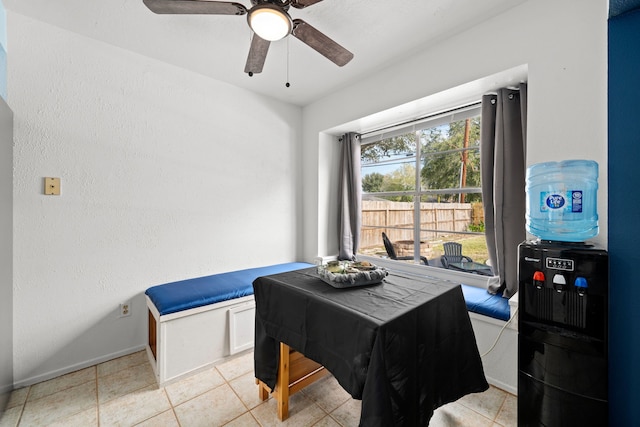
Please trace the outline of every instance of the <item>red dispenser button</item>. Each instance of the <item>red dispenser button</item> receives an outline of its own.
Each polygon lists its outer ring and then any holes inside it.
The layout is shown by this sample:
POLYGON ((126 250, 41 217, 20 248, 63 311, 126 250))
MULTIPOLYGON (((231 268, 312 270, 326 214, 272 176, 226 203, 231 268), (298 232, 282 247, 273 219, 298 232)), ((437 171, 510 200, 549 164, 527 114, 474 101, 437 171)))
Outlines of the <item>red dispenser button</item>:
POLYGON ((533 276, 533 282, 534 286, 538 289, 542 289, 544 286, 545 276, 543 272, 541 271, 536 271, 533 276))

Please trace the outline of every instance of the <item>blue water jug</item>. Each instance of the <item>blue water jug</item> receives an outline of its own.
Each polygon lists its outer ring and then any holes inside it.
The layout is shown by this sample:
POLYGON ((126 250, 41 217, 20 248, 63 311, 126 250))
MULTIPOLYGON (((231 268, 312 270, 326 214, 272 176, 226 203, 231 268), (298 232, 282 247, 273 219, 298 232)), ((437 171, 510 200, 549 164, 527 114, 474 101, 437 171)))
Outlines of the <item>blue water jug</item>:
POLYGON ((587 160, 566 160, 568 161, 538 163, 527 168, 526 177, 526 230, 533 235, 543 240, 571 242, 582 242, 597 235, 599 231, 597 208, 597 191, 598 165, 595 161, 587 160))

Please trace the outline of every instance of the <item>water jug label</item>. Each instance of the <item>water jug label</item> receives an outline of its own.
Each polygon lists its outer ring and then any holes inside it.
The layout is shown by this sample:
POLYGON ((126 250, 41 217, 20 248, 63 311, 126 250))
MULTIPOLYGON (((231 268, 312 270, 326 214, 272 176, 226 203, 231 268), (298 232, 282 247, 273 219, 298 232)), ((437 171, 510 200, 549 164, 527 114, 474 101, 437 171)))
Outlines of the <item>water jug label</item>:
POLYGON ((553 194, 545 193, 546 195, 544 201, 545 208, 554 209, 558 209, 562 208, 565 204, 565 199, 562 195, 558 194, 553 194))
POLYGON ((582 211, 582 191, 578 190, 576 191, 571 191, 572 208, 571 211, 577 213, 581 213, 582 211))
POLYGON ((556 211, 562 211, 576 213, 582 213, 582 198, 583 192, 580 190, 569 190, 564 193, 548 192, 540 192, 540 212, 547 212, 551 210, 556 211))

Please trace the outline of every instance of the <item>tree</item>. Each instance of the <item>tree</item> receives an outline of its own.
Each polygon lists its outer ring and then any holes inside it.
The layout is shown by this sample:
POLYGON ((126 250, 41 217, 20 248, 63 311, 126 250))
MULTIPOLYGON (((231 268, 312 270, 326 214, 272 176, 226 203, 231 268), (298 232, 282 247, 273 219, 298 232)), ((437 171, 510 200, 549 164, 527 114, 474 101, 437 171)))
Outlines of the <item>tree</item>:
MULTIPOLYGON (((459 188, 461 181, 462 162, 464 158, 463 153, 460 149, 464 148, 465 128, 465 120, 455 122, 422 131, 422 138, 424 142, 422 150, 423 165, 421 172, 421 176, 424 186, 430 189, 459 188)), ((479 150, 466 150, 466 187, 480 187, 480 163, 479 150)), ((470 127, 468 147, 479 147, 480 135, 480 117, 470 119, 470 127)), ((457 193, 447 195, 442 195, 438 198, 443 201, 452 201, 457 200, 457 193)), ((479 194, 468 194, 465 201, 469 202, 481 200, 479 194)))
POLYGON ((415 139, 415 133, 408 133, 396 137, 384 139, 375 143, 363 145, 361 149, 361 159, 363 163, 373 163, 378 162, 383 159, 409 153, 415 153, 416 144, 415 139))
POLYGON ((371 193, 378 192, 382 191, 383 185, 384 175, 375 172, 370 174, 365 175, 362 179, 362 188, 363 192, 371 193))
MULTIPOLYGON (((399 168, 389 174, 385 175, 382 187, 384 192, 406 191, 415 190, 415 165, 405 163, 399 168)), ((388 200, 402 202, 413 202, 413 196, 392 196, 390 197, 386 197, 388 200)))
MULTIPOLYGON (((459 189, 463 180, 465 187, 480 187, 480 157, 479 153, 480 129, 480 116, 469 119, 469 133, 465 146, 466 119, 423 130, 418 133, 419 138, 422 164, 421 173, 422 187, 428 189, 459 189)), ((410 170, 406 167, 411 155, 415 159, 417 139, 416 131, 408 133, 362 146, 361 157, 363 165, 372 163, 387 166, 402 163, 400 168, 386 174, 374 173, 365 176, 362 181, 363 190, 367 192, 406 191, 415 189, 415 166, 410 170), (384 176, 381 184, 379 176, 384 176)), ((452 191, 451 194, 438 195, 434 201, 445 202, 459 201, 458 192, 452 191)), ((480 194, 466 194, 463 201, 470 202, 481 201, 480 194)), ((409 196, 392 198, 398 201, 405 201, 409 196)))

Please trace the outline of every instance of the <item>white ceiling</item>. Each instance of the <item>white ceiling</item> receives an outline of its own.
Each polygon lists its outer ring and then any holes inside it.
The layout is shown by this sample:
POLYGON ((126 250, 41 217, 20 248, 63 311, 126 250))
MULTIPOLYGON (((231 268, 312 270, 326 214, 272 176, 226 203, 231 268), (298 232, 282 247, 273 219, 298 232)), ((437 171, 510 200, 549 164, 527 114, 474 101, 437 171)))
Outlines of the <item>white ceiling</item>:
MULTIPOLYGON (((157 15, 148 10, 141 0, 104 0, 100 1, 74 0, 2 0, 9 12, 22 14, 53 25, 247 89, 298 105, 306 105, 335 90, 355 82, 371 73, 409 56, 426 46, 465 30, 527 0, 325 0, 304 10, 290 9, 291 18, 301 18, 355 54, 354 59, 344 67, 338 67, 294 37, 272 43, 262 73, 249 77, 243 71, 250 44, 250 33, 245 16, 201 15, 157 15), (288 80, 292 87, 284 87, 288 80)), ((250 0, 237 0, 249 8, 250 0)))

